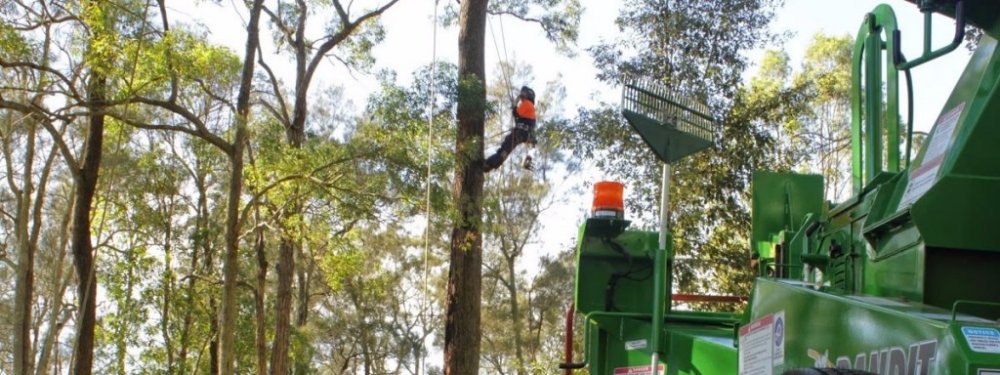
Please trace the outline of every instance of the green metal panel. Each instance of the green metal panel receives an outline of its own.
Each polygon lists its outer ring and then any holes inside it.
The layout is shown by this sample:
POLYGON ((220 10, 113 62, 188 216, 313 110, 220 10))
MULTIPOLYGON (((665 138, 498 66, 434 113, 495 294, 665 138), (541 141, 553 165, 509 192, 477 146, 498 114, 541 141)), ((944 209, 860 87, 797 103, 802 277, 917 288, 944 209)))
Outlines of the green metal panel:
POLYGON ((806 367, 841 367, 861 369, 882 374, 974 374, 973 367, 1000 368, 1000 355, 987 355, 970 349, 968 340, 961 332, 961 327, 1000 327, 988 320, 959 314, 957 320, 952 320, 952 311, 895 298, 858 295, 841 295, 827 291, 814 290, 796 282, 759 279, 756 285, 750 316, 750 323, 769 315, 782 314, 784 325, 783 345, 784 353, 783 364, 775 367, 775 374, 788 369, 806 367))
MULTIPOLYGON (((689 313, 687 317, 667 317, 661 346, 664 352, 661 357, 664 368, 663 374, 735 374, 737 369, 735 344, 732 325, 710 321, 714 318, 720 318, 710 313, 689 313)), ((650 365, 648 334, 651 327, 648 319, 599 314, 592 314, 599 315, 588 319, 587 344, 585 349, 590 374, 614 374, 616 369, 637 368, 650 365)), ((726 319, 733 321, 734 317, 728 315, 726 319)))
POLYGON ((626 231, 627 221, 601 218, 587 220, 580 230, 577 258, 575 305, 577 310, 584 314, 596 311, 605 311, 609 293, 614 310, 619 312, 648 313, 653 295, 653 285, 649 281, 652 270, 652 255, 657 246, 658 236, 656 232, 640 231, 626 231), (630 277, 618 277, 613 289, 608 289, 614 274, 630 274, 630 277), (611 244, 613 242, 620 244, 624 254, 617 252, 611 244))
POLYGON ((751 247, 762 259, 770 260, 789 271, 797 271, 796 266, 801 264, 797 253, 785 253, 784 259, 774 259, 776 255, 774 249, 777 244, 787 247, 786 240, 791 240, 782 233, 798 231, 803 223, 803 218, 809 214, 818 215, 823 213, 823 176, 788 173, 765 172, 757 171, 752 176, 752 224, 751 247))
MULTIPOLYGON (((654 296, 653 257, 657 250, 657 232, 626 230, 628 221, 605 218, 593 218, 587 220, 581 228, 578 244, 575 303, 577 311, 586 317, 585 354, 591 374, 613 374, 615 370, 650 364, 652 350, 656 350, 669 368, 667 374, 730 374, 735 372, 735 347, 733 343, 733 328, 740 318, 732 314, 704 312, 670 312, 659 318, 664 326, 661 335, 651 335, 653 325, 649 305, 656 297, 665 302, 670 289, 662 288, 664 296, 654 296), (649 340, 658 336, 656 344, 649 340)), ((668 261, 662 266, 667 269, 668 261)))
MULTIPOLYGON (((982 224, 995 220, 1000 207, 1000 159, 996 155, 996 143, 1000 136, 1000 95, 998 91, 998 73, 995 68, 1000 62, 1000 52, 995 39, 984 37, 948 101, 939 119, 920 153, 909 178, 908 190, 918 189, 921 173, 936 176, 934 184, 913 202, 910 212, 927 244, 933 246, 1000 251, 1000 237, 991 226, 982 224), (960 112, 953 125, 948 122, 947 115, 953 111, 960 112), (945 131, 947 125, 952 125, 954 130, 945 131), (932 145, 945 149, 939 152, 932 145)), ((904 195, 898 209, 906 209, 908 198, 904 195)))

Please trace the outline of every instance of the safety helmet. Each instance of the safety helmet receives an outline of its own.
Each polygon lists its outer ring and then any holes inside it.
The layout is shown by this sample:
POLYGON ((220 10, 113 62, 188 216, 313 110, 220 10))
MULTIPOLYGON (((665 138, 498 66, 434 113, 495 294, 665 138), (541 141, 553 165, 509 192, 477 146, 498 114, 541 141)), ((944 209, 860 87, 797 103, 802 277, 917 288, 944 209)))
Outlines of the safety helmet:
POLYGON ((520 95, 521 95, 528 99, 529 101, 534 102, 535 100, 535 93, 530 87, 526 86, 522 86, 521 90, 520 91, 520 95))

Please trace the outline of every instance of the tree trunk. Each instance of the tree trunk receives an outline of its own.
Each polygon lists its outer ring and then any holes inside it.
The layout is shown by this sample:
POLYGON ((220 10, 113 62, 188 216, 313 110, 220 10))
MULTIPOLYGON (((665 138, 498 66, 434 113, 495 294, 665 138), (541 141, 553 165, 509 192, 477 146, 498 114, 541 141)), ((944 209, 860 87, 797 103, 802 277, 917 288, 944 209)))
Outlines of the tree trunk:
POLYGON ((191 328, 193 321, 193 314, 195 310, 195 271, 197 267, 199 259, 199 247, 196 243, 193 248, 190 266, 190 275, 185 290, 185 303, 186 303, 182 320, 182 324, 177 359, 178 374, 188 374, 187 355, 190 346, 191 328))
POLYGON ((17 255, 15 302, 14 365, 14 374, 21 375, 31 374, 33 354, 31 341, 32 299, 34 284, 34 265, 35 247, 30 238, 29 222, 31 221, 32 193, 35 189, 32 177, 34 166, 35 137, 37 126, 33 120, 28 120, 26 136, 25 162, 22 185, 19 190, 15 185, 10 188, 17 193, 16 206, 15 231, 14 235, 16 243, 17 255))
POLYGON ((266 320, 265 302, 266 290, 266 280, 268 268, 268 264, 265 251, 265 240, 263 226, 256 228, 256 242, 255 247, 258 266, 256 291, 255 300, 255 307, 256 335, 255 340, 257 361, 256 362, 256 370, 257 374, 265 374, 267 370, 266 320))
MULTIPOLYGON (((283 233, 281 237, 276 268, 277 278, 277 293, 275 318, 276 322, 270 369, 272 375, 286 375, 289 368, 289 345, 291 326, 292 286, 295 269, 295 252, 301 245, 301 234, 295 234, 299 228, 289 228, 289 222, 301 222, 303 213, 298 194, 292 193, 288 209, 281 217, 283 233), (299 216, 299 220, 293 219, 299 216)), ((304 140, 304 129, 307 113, 308 78, 306 77, 307 67, 307 45, 304 37, 306 20, 308 13, 304 2, 300 2, 298 10, 298 16, 294 46, 296 57, 296 72, 295 95, 291 123, 285 123, 286 140, 292 149, 300 149, 304 140)))
MULTIPOLYGON (((63 276, 65 258, 66 254, 65 250, 69 241, 69 233, 72 214, 68 211, 62 220, 61 227, 63 229, 60 244, 58 261, 55 266, 55 275, 53 278, 54 282, 50 296, 53 301, 53 306, 48 321, 48 330, 40 350, 39 359, 35 372, 36 375, 42 375, 47 373, 48 365, 56 342, 62 330, 65 320, 60 320, 63 307, 63 298, 65 291, 69 284, 71 275, 63 276)), ((76 199, 71 196, 69 207, 73 207, 73 201, 76 199)))
POLYGON ((510 308, 512 324, 515 353, 516 367, 516 373, 519 375, 525 375, 526 371, 523 350, 523 345, 522 330, 518 297, 517 276, 515 272, 515 266, 516 256, 505 256, 506 267, 510 278, 508 285, 508 291, 510 295, 510 308))
MULTIPOLYGON (((207 200, 207 188, 205 184, 205 178, 197 164, 193 170, 200 171, 194 176, 198 193, 196 222, 192 245, 193 249, 188 280, 186 288, 186 306, 182 326, 178 359, 180 369, 179 374, 188 374, 187 356, 191 340, 191 327, 194 321, 196 287, 196 275, 199 264, 199 251, 204 251, 206 261, 203 267, 204 274, 210 274, 213 268, 210 241, 207 240, 207 226, 209 214, 207 200)), ((209 315, 211 322, 215 321, 214 301, 209 315)), ((210 352, 214 354, 216 349, 215 345, 210 345, 210 352)), ((197 362, 192 368, 198 369, 197 362)), ((213 329, 211 337, 215 337, 213 329)), ((214 355, 211 361, 215 362, 214 355)))
POLYGON ((174 366, 174 353, 173 342, 170 330, 171 301, 173 300, 174 280, 174 276, 172 266, 172 247, 171 243, 173 234, 170 219, 173 215, 173 202, 170 203, 165 214, 166 220, 164 238, 164 287, 162 299, 162 310, 161 325, 162 335, 164 342, 164 349, 166 356, 166 360, 167 372, 172 374, 176 373, 174 366))
POLYGON ((220 342, 218 338, 220 337, 219 320, 215 318, 219 311, 218 302, 214 296, 210 296, 209 303, 210 315, 211 317, 209 327, 209 337, 211 337, 209 344, 210 363, 209 374, 212 375, 218 375, 220 372, 220 342))
MULTIPOLYGON (((308 321, 309 311, 309 292, 313 271, 314 273, 315 261, 309 261, 307 267, 302 263, 306 258, 300 245, 298 255, 300 265, 297 272, 298 282, 298 304, 295 324, 297 329, 301 330, 308 321)), ((312 355, 312 350, 311 346, 307 346, 302 354, 296 356, 293 366, 294 375, 303 375, 308 373, 310 360, 312 355)))
POLYGON ((94 269, 94 258, 90 224, 91 207, 95 196, 102 153, 105 118, 103 107, 105 101, 106 77, 98 71, 92 71, 88 87, 88 104, 92 113, 89 117, 89 130, 85 142, 82 160, 75 189, 76 203, 73 208, 72 252, 74 257, 74 265, 78 275, 77 304, 79 310, 77 337, 74 352, 73 375, 88 375, 92 373, 93 359, 93 349, 96 318, 96 275, 94 269))
MULTIPOLYGON (((236 314, 236 305, 237 279, 239 275, 239 218, 240 198, 242 191, 243 151, 243 141, 246 136, 246 117, 238 116, 233 146, 230 158, 231 170, 226 223, 226 249, 223 259, 223 294, 221 312, 222 317, 219 326, 219 368, 222 375, 230 375, 234 374, 236 314)), ((244 64, 253 64, 245 61, 244 64)))
MULTIPOLYGON (((275 330, 272 350, 271 365, 270 371, 272 375, 283 375, 287 373, 289 366, 288 357, 289 351, 292 286, 292 282, 294 271, 294 252, 297 245, 295 240, 288 233, 282 237, 279 247, 279 254, 277 266, 277 287, 275 307, 275 330)), ((293 208, 298 208, 299 204, 293 203, 293 208)))
MULTIPOLYGON (((124 303, 118 306, 119 314, 124 315, 131 313, 134 307, 132 295, 133 295, 135 280, 134 266, 137 260, 134 256, 132 252, 126 252, 126 267, 124 299, 124 303)), ((116 343, 116 367, 119 375, 126 375, 127 337, 129 333, 131 317, 127 317, 123 323, 118 325, 114 339, 116 343)), ((132 242, 129 247, 133 247, 137 244, 132 242)))
POLYGON ((239 258, 240 220, 239 213, 242 192, 243 152, 247 135, 247 126, 250 116, 250 98, 255 67, 255 57, 259 42, 259 23, 263 0, 254 0, 251 6, 247 29, 248 33, 237 103, 236 126, 230 157, 231 171, 228 198, 226 226, 226 250, 223 263, 223 294, 219 346, 219 368, 222 375, 230 375, 234 373, 235 347, 237 278, 239 277, 239 258))
POLYGON ((484 177, 483 170, 483 145, 485 100, 485 76, 484 57, 485 25, 488 0, 466 0, 461 2, 460 19, 458 104, 457 108, 458 128, 456 143, 456 181, 455 190, 458 214, 452 233, 447 291, 447 305, 444 340, 444 374, 449 375, 477 374, 479 370, 482 270, 481 206, 484 177))

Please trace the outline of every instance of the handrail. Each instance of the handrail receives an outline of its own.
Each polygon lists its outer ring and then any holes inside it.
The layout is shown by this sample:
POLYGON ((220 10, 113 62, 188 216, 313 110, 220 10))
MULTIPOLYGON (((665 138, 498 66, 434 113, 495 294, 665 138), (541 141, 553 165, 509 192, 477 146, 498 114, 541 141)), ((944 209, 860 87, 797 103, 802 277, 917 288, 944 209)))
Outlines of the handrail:
POLYGON ((932 23, 931 19, 932 9, 923 9, 921 10, 924 15, 924 37, 923 52, 921 56, 912 61, 906 61, 903 57, 900 44, 900 33, 898 29, 892 31, 893 45, 892 56, 897 69, 905 71, 953 51, 960 45, 964 39, 966 24, 964 0, 959 0, 955 2, 955 17, 956 25, 953 39, 950 44, 931 52, 931 45, 932 23))
POLYGON ((971 300, 956 300, 953 304, 951 313, 951 322, 955 322, 957 317, 958 311, 958 306, 963 304, 968 305, 992 306, 996 307, 1000 307, 1000 303, 996 302, 979 301, 971 300))

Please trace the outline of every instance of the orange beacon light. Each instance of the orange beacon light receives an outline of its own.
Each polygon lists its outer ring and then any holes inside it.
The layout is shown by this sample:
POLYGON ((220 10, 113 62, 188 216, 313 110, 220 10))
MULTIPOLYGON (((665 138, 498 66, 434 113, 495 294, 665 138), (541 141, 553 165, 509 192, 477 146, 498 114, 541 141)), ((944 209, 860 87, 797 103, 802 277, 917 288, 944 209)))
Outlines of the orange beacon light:
POLYGON ((594 184, 594 196, 591 211, 592 217, 597 218, 604 218, 623 219, 624 215, 623 194, 624 186, 621 182, 607 181, 602 181, 594 184))

